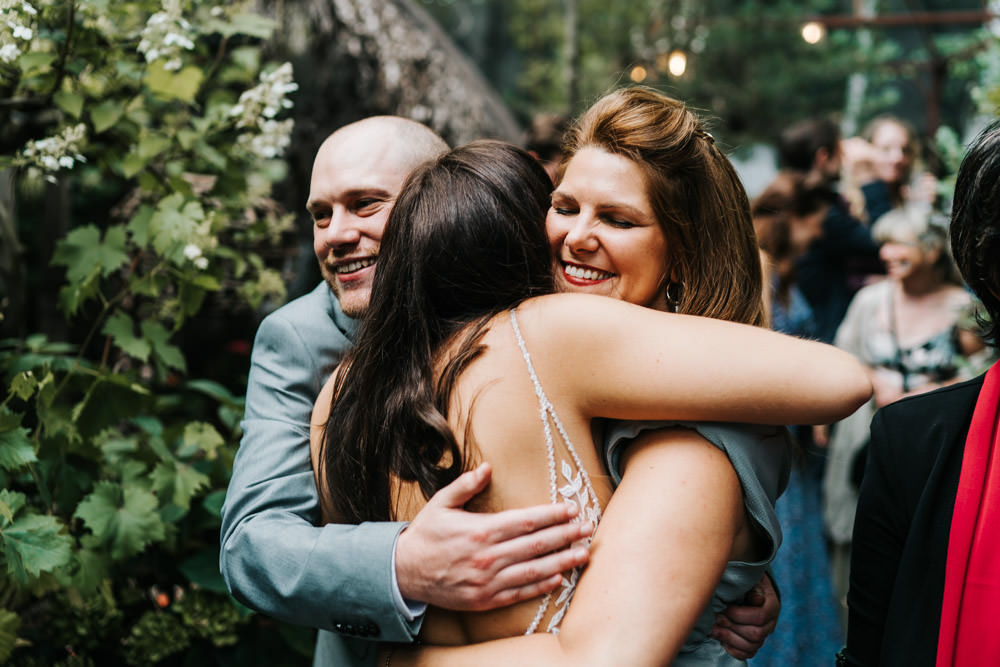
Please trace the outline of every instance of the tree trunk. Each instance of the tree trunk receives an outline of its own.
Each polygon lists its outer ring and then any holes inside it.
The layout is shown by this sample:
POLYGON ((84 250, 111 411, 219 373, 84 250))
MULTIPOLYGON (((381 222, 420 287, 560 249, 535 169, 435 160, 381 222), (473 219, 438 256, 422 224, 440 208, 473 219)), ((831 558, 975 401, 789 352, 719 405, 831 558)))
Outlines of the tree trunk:
MULTIPOLYGON (((456 146, 478 138, 497 138, 520 144, 523 133, 510 110, 473 64, 424 10, 412 0, 285 0, 281 2, 258 0, 258 11, 276 20, 280 26, 268 48, 270 59, 291 61, 299 88, 293 95, 295 127, 288 156, 289 176, 276 194, 289 210, 302 211, 307 198, 313 159, 320 144, 332 131, 345 124, 372 115, 398 115, 424 123, 440 134, 450 145, 456 146)), ((311 224, 305 216, 300 217, 301 250, 292 270, 298 277, 289 290, 290 297, 312 288, 319 277, 311 251, 311 224)))

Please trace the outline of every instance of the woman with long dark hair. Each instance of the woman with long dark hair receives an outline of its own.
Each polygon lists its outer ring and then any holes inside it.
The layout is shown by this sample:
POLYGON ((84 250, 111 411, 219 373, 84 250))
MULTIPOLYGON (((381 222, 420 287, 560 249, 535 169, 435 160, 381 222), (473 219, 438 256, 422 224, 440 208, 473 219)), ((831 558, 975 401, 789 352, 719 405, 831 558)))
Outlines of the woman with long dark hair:
MULTIPOLYGON (((569 571, 559 593, 490 612, 459 614, 432 608, 424 619, 422 637, 430 644, 465 644, 562 627, 560 636, 540 632, 524 645, 548 663, 568 648, 587 651, 591 661, 662 662, 676 652, 715 588, 728 560, 752 557, 777 545, 761 544, 744 509, 741 486, 727 455, 692 431, 674 431, 669 447, 633 445, 624 453, 628 472, 610 505, 611 484, 594 443, 592 427, 596 418, 713 420, 724 419, 763 423, 827 422, 854 410, 871 391, 862 371, 851 358, 828 346, 794 339, 755 327, 672 314, 592 295, 553 294, 552 261, 542 221, 549 206, 548 179, 529 154, 500 142, 478 142, 456 149, 414 172, 402 190, 385 229, 371 301, 354 348, 317 401, 313 451, 326 519, 345 522, 412 517, 435 491, 481 460, 494 466, 493 482, 474 504, 486 511, 541 502, 546 498, 577 503, 580 521, 603 522, 593 545, 587 577, 569 571), (622 647, 614 627, 625 622, 640 636, 622 647), (564 619, 579 583, 579 602, 564 619)), ((770 455, 774 465, 771 487, 780 487, 788 453, 780 438, 770 455)))

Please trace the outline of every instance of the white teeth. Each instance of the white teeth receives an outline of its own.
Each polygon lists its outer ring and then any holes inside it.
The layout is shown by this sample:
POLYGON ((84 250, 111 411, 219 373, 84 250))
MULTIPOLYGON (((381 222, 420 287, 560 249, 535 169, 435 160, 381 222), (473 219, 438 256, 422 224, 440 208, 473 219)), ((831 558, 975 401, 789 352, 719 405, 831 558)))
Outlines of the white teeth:
POLYGON ((334 269, 337 274, 343 274, 352 273, 366 267, 373 265, 377 258, 375 257, 371 257, 363 260, 354 261, 343 265, 338 266, 334 269))
POLYGON ((579 279, 590 280, 603 280, 611 277, 615 274, 608 272, 604 272, 571 265, 564 265, 565 271, 568 275, 579 279))

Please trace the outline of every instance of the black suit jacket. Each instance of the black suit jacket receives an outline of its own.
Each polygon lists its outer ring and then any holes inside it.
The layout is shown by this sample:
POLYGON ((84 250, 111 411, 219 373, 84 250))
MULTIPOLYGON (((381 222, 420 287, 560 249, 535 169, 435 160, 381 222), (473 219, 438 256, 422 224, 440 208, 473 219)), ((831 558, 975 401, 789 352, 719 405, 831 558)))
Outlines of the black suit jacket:
POLYGON ((847 652, 852 664, 912 667, 935 664, 940 621, 948 538, 967 432, 984 377, 892 403, 875 413, 869 457, 860 491, 854 530, 850 580, 847 652))

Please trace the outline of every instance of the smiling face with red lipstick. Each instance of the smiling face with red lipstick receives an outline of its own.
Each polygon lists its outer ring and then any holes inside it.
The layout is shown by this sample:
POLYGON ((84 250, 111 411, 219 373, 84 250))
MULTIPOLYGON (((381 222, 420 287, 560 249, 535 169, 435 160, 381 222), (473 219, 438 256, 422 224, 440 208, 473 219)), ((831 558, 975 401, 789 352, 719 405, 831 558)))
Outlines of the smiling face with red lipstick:
POLYGON ((553 250, 556 289, 609 296, 651 308, 766 326, 759 247, 752 223, 747 196, 736 170, 697 117, 681 102, 649 88, 628 87, 606 95, 591 106, 565 135, 563 158, 546 221, 548 237, 553 250))
POLYGON ((632 303, 661 310, 668 309, 665 294, 667 243, 664 233, 654 214, 647 195, 642 171, 631 159, 593 147, 584 147, 576 153, 567 166, 560 184, 552 195, 552 204, 546 219, 547 233, 552 247, 557 290, 568 292, 585 292, 613 297, 632 303))

